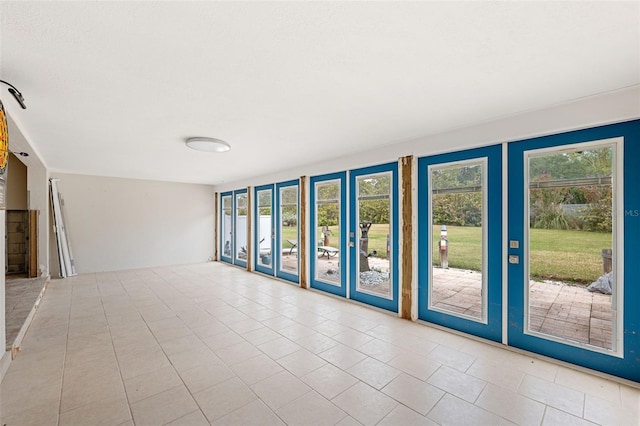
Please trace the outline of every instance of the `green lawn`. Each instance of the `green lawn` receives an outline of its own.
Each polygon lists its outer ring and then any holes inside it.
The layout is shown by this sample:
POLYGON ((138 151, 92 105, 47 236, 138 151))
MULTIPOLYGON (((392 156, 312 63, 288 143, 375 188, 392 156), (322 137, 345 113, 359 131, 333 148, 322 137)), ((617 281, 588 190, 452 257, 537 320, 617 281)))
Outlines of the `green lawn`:
MULTIPOLYGON (((533 278, 554 280, 589 284, 597 279, 602 273, 602 264, 601 249, 606 248, 611 248, 611 234, 603 233, 567 230, 530 229, 531 245, 531 274, 533 278)), ((448 226, 449 248, 449 266, 464 269, 480 270, 481 262, 481 227, 464 227, 448 226)), ((435 264, 439 264, 439 258, 437 252, 440 235, 440 226, 434 226, 433 235, 435 264)))
MULTIPOLYGON (((531 229, 531 273, 533 278, 590 284, 602 274, 602 266, 601 249, 611 248, 611 235, 607 233, 588 232, 582 231, 531 229)), ((481 270, 481 228, 448 226, 449 248, 449 267, 476 270, 481 270)), ((377 250, 379 257, 386 257, 386 237, 389 232, 389 226, 385 224, 373 224, 369 232, 369 251, 377 250)), ((297 227, 283 227, 282 249, 291 248, 286 239, 297 239, 297 227)), ((433 235, 433 249, 435 264, 439 264, 438 243, 440 236, 440 226, 434 226, 433 235)), ((339 237, 338 226, 331 226, 330 246, 338 247, 339 237)), ((318 228, 316 235, 320 236, 321 228, 318 228)))
POLYGON ((282 228, 282 248, 285 249, 289 249, 293 246, 290 245, 287 240, 297 240, 298 238, 298 227, 296 226, 285 226, 283 227, 282 228))
MULTIPOLYGON (((372 224, 372 225, 369 231, 369 241, 368 245, 369 253, 376 249, 377 253, 377 257, 386 257, 386 237, 389 232, 389 226, 382 224, 372 224)), ((340 238, 338 226, 328 226, 331 233, 329 240, 329 245, 337 248, 339 245, 339 238, 340 238)), ((320 239, 322 227, 317 227, 317 235, 320 239)), ((360 233, 358 230, 358 236, 360 233)))

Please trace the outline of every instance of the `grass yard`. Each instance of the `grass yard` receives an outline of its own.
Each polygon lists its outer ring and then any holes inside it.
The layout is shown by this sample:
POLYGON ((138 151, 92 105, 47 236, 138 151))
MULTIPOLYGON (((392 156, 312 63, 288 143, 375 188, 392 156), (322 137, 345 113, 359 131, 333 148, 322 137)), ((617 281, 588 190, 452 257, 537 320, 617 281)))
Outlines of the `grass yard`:
MULTIPOLYGON (((611 234, 603 233, 567 230, 530 229, 531 245, 531 274, 534 279, 548 279, 560 281, 589 284, 602 275, 602 263, 601 250, 605 248, 611 248, 611 234)), ((481 227, 464 227, 448 226, 449 248, 449 266, 464 269, 481 270, 481 227)), ((434 226, 433 237, 435 264, 439 264, 439 259, 437 253, 440 234, 440 226, 434 226)))
MULTIPOLYGON (((385 224, 372 224, 368 235, 369 241, 368 245, 369 251, 377 250, 377 257, 386 258, 386 246, 387 236, 389 233, 389 225, 385 224)), ((339 245, 339 235, 338 226, 328 226, 331 233, 329 239, 330 245, 337 248, 339 245)), ((318 227, 316 235, 320 238, 322 227, 318 227)), ((358 235, 361 233, 358 230, 358 235)))
MULTIPOLYGON (((602 275, 602 266, 601 249, 611 248, 611 234, 605 233, 565 230, 531 229, 531 274, 534 279, 548 279, 567 282, 589 284, 602 275)), ((481 271, 481 227, 468 227, 448 226, 449 248, 449 267, 481 271)), ((379 257, 386 258, 386 238, 390 227, 386 224, 373 224, 369 232, 369 251, 377 250, 379 257)), ((297 240, 297 227, 283 227, 282 249, 287 249, 291 247, 286 239, 297 240)), ((434 226, 433 235, 433 251, 435 260, 434 264, 439 265, 438 244, 440 233, 440 226, 434 226)), ((339 234, 337 226, 331 226, 330 246, 339 247, 339 234)), ((318 227, 316 236, 320 236, 321 228, 318 227)))
POLYGON ((283 226, 282 229, 282 249, 289 249, 292 247, 287 240, 298 240, 298 226, 283 226))

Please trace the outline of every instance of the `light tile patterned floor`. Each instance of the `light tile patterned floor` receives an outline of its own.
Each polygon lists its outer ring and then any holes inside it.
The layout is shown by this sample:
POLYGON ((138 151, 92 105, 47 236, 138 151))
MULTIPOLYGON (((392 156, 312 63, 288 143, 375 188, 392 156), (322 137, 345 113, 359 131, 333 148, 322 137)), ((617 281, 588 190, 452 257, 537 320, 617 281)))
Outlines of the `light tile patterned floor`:
POLYGON ((367 425, 454 424, 491 425, 528 424, 640 425, 640 389, 388 315, 359 305, 246 272, 225 264, 208 264, 86 275, 51 282, 18 356, 13 362, 1 386, 0 425, 276 425, 367 425))
POLYGON ((46 278, 18 278, 14 276, 8 276, 6 280, 5 289, 6 334, 6 347, 10 349, 32 309, 46 282, 46 278))

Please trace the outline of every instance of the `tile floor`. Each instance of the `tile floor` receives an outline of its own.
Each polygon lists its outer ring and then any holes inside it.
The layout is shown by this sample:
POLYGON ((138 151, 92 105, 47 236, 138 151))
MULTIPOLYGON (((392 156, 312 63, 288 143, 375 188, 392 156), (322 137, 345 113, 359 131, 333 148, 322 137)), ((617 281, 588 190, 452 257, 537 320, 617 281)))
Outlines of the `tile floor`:
POLYGON ((406 321, 378 311, 216 263, 86 275, 51 282, 17 358, 13 361, 1 385, 0 420, 1 425, 329 425, 464 425, 552 425, 640 425, 640 389, 423 325, 406 321))
POLYGON ((10 349, 32 309, 46 282, 46 278, 19 278, 8 276, 6 280, 5 289, 6 334, 6 347, 10 349))

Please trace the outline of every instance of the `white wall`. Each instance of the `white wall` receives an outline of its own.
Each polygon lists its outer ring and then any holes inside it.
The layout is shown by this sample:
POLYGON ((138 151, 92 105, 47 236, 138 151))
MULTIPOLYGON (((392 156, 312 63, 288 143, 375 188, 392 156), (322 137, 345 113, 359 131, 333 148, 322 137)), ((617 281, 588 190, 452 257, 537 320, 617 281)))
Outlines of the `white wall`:
POLYGON ((8 119, 9 137, 9 149, 14 152, 25 152, 29 154, 29 157, 15 156, 16 160, 22 162, 27 168, 27 190, 29 194, 28 199, 28 209, 39 211, 38 230, 38 262, 40 275, 46 276, 50 274, 49 267, 49 200, 48 171, 46 166, 40 158, 37 151, 32 147, 28 141, 28 137, 16 122, 9 115, 8 119))
POLYGON ((77 273, 121 270, 156 266, 205 262, 213 256, 214 244, 214 192, 212 186, 56 173, 51 173, 51 177, 59 179, 58 187, 65 204, 63 209, 77 273))
POLYGON ((49 175, 47 170, 43 164, 39 160, 31 163, 27 169, 27 187, 29 194, 29 209, 39 211, 38 224, 38 257, 39 271, 41 276, 46 276, 50 275, 50 256, 49 243, 50 239, 55 237, 50 235, 49 230, 50 199, 49 194, 49 175))
MULTIPOLYGON (((545 109, 515 114, 501 119, 457 129, 435 135, 430 135, 413 140, 398 142, 390 141, 389 145, 319 163, 285 169, 277 173, 222 184, 215 187, 216 191, 223 192, 251 186, 280 182, 305 176, 311 176, 392 162, 403 156, 412 155, 419 157, 469 148, 527 139, 533 137, 554 134, 566 131, 630 120, 640 117, 640 87, 636 86, 631 88, 577 100, 545 109)), ((308 159, 301 159, 301 163, 305 163, 308 159)), ((426 122, 431 118, 425 117, 426 122)))

